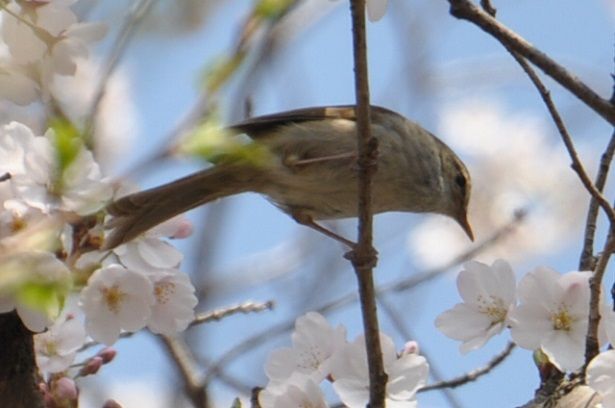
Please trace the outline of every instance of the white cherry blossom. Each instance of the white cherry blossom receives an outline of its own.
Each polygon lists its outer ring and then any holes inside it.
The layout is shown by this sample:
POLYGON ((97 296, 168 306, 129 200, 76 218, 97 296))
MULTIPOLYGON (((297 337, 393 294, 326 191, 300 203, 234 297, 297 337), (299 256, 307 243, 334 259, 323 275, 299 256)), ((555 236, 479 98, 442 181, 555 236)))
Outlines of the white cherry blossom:
POLYGON ((332 356, 346 344, 346 329, 342 326, 332 327, 323 316, 315 312, 310 312, 298 318, 295 324, 295 330, 292 334, 293 347, 281 348, 273 351, 270 355, 265 366, 265 370, 268 377, 273 383, 284 383, 294 373, 298 373, 307 377, 318 383, 330 374, 332 356))
POLYGON ((55 373, 64 371, 71 365, 74 360, 77 351, 84 343, 86 338, 85 329, 82 322, 74 318, 70 318, 65 320, 55 322, 46 332, 34 336, 34 341, 37 365, 40 370, 44 373, 55 373))
POLYGON ((75 72, 74 58, 88 56, 87 45, 102 38, 106 30, 103 24, 95 23, 79 23, 76 16, 69 8, 74 1, 61 0, 46 3, 36 2, 29 2, 11 3, 6 7, 11 13, 5 12, 1 29, 2 37, 7 46, 12 57, 16 63, 21 64, 40 63, 44 69, 52 74, 71 75, 75 72))
POLYGON ((491 266, 475 261, 467 262, 457 278, 457 284, 459 292, 464 302, 445 312, 436 318, 436 326, 447 336, 463 342, 459 349, 464 353, 482 347, 490 338, 499 333, 505 328, 508 315, 515 303, 515 297, 516 285, 514 272, 508 263, 502 260, 496 260, 491 266))
POLYGON ((132 240, 112 250, 119 258, 122 263, 128 268, 142 271, 147 273, 153 269, 170 269, 178 267, 183 258, 183 254, 173 246, 160 238, 165 237, 173 237, 177 234, 184 231, 187 221, 184 216, 177 216, 149 230, 132 240))
POLYGON ((597 355, 589 364, 586 371, 587 379, 587 383, 591 388, 599 393, 602 399, 602 408, 615 408, 615 350, 608 350, 597 355))
POLYGON ((369 20, 373 22, 380 20, 384 15, 386 11, 388 0, 366 0, 366 7, 369 20))
POLYGON ((69 269, 51 253, 39 251, 29 251, 3 259, 1 273, 3 277, 3 284, 0 288, 0 313, 7 313, 15 310, 26 327, 34 332, 41 332, 52 323, 51 317, 55 317, 59 312, 62 293, 71 286, 71 277, 69 269), (31 285, 55 288, 58 292, 50 295, 46 302, 47 310, 41 310, 35 305, 22 301, 19 295, 23 289, 31 285))
POLYGON ((72 211, 82 215, 91 213, 101 208, 111 198, 112 190, 109 181, 103 178, 99 166, 94 160, 90 151, 82 147, 74 159, 66 168, 60 178, 58 174, 55 150, 51 141, 54 137, 54 131, 50 130, 42 137, 35 136, 29 139, 25 149, 29 152, 23 159, 24 171, 15 175, 11 179, 12 186, 16 199, 31 207, 36 208, 47 214, 57 210, 72 211))
MULTIPOLYGON (((381 333, 380 336, 384 367, 388 377, 386 388, 386 408, 411 408, 417 406, 416 398, 416 391, 425 384, 427 380, 429 367, 424 357, 411 353, 407 353, 397 357, 394 344, 391 338, 381 333)), ((360 336, 354 342, 350 343, 335 355, 332 365, 333 386, 343 403, 350 408, 362 408, 366 406, 369 400, 369 376, 364 336, 360 336)))
POLYGON ((578 369, 584 362, 585 337, 587 332, 590 294, 588 282, 591 272, 572 272, 562 275, 546 267, 539 267, 527 274, 519 283, 518 294, 520 305, 515 308, 510 315, 511 325, 511 334, 514 341, 521 347, 533 350, 541 348, 551 361, 562 370, 569 371, 578 369))
POLYGON ((194 294, 195 290, 188 276, 188 275, 177 270, 160 270, 148 275, 153 284, 153 291, 155 299, 147 326, 152 332, 169 335, 185 330, 190 322, 194 321, 194 308, 198 302, 197 298, 194 294))
POLYGON ((121 330, 136 331, 145 327, 150 316, 152 306, 155 302, 152 283, 148 277, 139 272, 127 269, 120 265, 114 264, 97 270, 90 278, 87 285, 81 292, 80 301, 81 307, 86 317, 86 330, 93 339, 108 345, 113 344, 119 336, 121 330))
POLYGON ((301 378, 296 381, 292 381, 287 384, 280 390, 272 391, 269 387, 263 390, 259 395, 259 401, 262 408, 287 408, 291 407, 312 408, 327 408, 328 406, 320 389, 316 383, 312 379, 306 378, 301 378))

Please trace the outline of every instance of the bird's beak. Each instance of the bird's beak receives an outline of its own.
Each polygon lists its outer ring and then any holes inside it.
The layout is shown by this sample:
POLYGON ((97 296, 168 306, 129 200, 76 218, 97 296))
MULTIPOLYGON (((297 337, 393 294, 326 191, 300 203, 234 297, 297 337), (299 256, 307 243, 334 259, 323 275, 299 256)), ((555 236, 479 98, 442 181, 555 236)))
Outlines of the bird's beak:
POLYGON ((471 241, 474 241, 474 235, 470 224, 467 217, 467 212, 463 211, 456 219, 459 225, 460 225, 471 241))

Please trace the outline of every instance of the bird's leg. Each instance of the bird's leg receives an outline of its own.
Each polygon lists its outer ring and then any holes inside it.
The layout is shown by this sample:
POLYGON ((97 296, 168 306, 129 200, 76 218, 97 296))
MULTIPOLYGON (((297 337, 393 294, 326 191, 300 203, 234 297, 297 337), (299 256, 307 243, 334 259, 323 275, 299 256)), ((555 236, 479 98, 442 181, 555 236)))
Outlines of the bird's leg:
POLYGON ((287 156, 284 161, 286 165, 292 167, 297 166, 303 166, 323 162, 335 160, 352 159, 358 158, 356 152, 347 152, 338 154, 311 158, 305 159, 299 159, 291 156, 287 156))
POLYGON ((353 242, 320 225, 315 222, 311 216, 306 214, 300 210, 294 210, 291 214, 292 218, 298 223, 313 229, 353 249, 356 247, 356 243, 353 242))

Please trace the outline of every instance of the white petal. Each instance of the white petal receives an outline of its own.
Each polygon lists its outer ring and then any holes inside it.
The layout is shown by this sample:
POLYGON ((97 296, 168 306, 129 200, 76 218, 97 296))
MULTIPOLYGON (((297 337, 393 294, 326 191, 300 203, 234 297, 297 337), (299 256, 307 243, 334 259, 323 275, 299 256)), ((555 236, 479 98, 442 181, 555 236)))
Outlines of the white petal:
POLYGON ((610 350, 599 354, 589 363, 587 370, 587 381, 589 386, 601 394, 603 408, 615 408, 615 350, 610 350))
POLYGON ((381 19, 384 15, 386 11, 387 5, 387 0, 367 0, 367 5, 368 16, 370 21, 377 21, 381 19))

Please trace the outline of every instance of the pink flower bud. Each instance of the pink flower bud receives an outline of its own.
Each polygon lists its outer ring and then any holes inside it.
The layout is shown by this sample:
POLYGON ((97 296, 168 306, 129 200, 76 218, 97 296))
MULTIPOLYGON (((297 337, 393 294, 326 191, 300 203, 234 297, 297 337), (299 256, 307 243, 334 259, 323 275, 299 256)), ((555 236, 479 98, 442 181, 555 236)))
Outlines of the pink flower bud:
POLYGON ((401 352, 401 355, 414 354, 418 354, 420 353, 419 346, 418 342, 414 341, 409 341, 405 343, 404 347, 401 352))
POLYGON ((106 364, 112 361, 115 357, 117 353, 118 352, 114 349, 110 347, 106 347, 97 353, 97 356, 101 357, 102 359, 103 364, 106 364))
POLYGON ((96 356, 91 358, 79 372, 80 377, 81 376, 85 376, 90 375, 97 373, 103 364, 103 358, 99 356, 96 356))
POLYGON ((104 404, 102 408, 122 408, 120 404, 113 400, 107 400, 104 404))
POLYGON ((56 400, 65 401, 76 401, 78 398, 78 390, 74 380, 68 377, 62 377, 53 382, 53 393, 56 400))
POLYGON ((177 228, 174 232, 171 238, 176 239, 183 239, 189 237, 193 232, 193 228, 192 224, 188 219, 184 218, 183 218, 177 222, 177 228))

